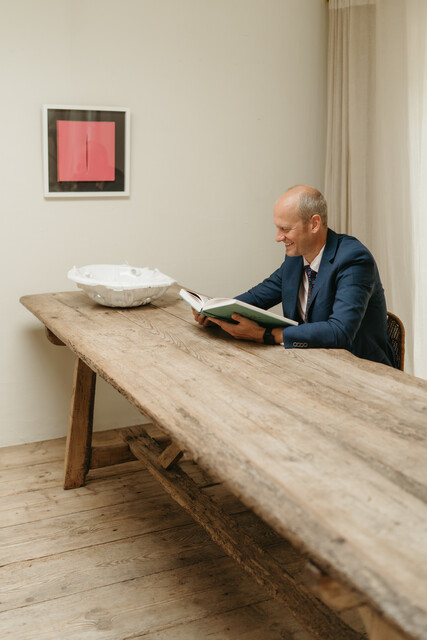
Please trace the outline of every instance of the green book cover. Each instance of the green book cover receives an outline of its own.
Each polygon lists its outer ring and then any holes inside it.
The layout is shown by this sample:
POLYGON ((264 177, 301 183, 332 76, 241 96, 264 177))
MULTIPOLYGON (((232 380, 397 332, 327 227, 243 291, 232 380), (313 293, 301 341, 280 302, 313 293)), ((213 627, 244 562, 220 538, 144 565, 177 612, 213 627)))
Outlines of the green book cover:
POLYGON ((235 313, 252 320, 265 327, 284 327, 299 324, 295 321, 278 315, 272 312, 264 310, 244 302, 234 299, 214 298, 210 299, 182 288, 179 295, 198 312, 203 314, 209 317, 213 317, 233 322, 231 316, 235 313))

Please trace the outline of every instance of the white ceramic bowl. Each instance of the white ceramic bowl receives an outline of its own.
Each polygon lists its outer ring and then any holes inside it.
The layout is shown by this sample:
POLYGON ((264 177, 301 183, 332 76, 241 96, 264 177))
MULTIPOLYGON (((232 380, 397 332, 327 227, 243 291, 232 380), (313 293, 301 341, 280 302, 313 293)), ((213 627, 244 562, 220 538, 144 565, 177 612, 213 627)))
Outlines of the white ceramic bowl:
POLYGON ((119 265, 99 264, 97 265, 89 265, 78 268, 74 266, 68 273, 68 278, 74 282, 93 300, 102 305, 112 307, 133 307, 146 304, 159 297, 176 281, 156 269, 151 269, 147 267, 139 268, 125 264, 119 265))

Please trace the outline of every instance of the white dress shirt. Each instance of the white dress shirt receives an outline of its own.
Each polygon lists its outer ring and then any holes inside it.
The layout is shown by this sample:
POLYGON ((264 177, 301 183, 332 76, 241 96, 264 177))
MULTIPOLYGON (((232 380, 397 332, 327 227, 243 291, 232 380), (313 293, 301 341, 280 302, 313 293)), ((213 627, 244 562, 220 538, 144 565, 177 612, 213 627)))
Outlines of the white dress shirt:
MULTIPOLYGON (((298 300, 298 310, 301 318, 304 319, 307 305, 308 291, 308 286, 309 286, 307 274, 304 269, 303 275, 300 286, 298 300)), ((312 268, 311 269, 317 273, 319 269, 325 246, 325 244, 323 247, 311 263, 309 263, 304 257, 304 267, 308 265, 312 268)))

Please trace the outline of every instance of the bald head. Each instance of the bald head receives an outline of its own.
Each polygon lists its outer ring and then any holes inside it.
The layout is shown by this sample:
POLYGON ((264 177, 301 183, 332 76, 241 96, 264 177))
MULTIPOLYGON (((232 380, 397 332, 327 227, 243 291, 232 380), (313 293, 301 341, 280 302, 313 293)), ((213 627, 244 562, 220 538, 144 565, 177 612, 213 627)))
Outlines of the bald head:
POLYGON ((327 236, 327 211, 326 202, 322 194, 317 190, 311 187, 299 185, 289 189, 279 198, 274 208, 274 223, 277 229, 276 242, 283 242, 286 248, 286 256, 293 257, 302 255, 310 264, 325 244, 327 236))
POLYGON ((312 187, 304 185, 297 185, 288 189, 277 201, 276 206, 279 208, 292 206, 293 209, 301 219, 304 225, 316 214, 320 216, 322 227, 327 228, 327 204, 325 199, 321 192, 312 187))

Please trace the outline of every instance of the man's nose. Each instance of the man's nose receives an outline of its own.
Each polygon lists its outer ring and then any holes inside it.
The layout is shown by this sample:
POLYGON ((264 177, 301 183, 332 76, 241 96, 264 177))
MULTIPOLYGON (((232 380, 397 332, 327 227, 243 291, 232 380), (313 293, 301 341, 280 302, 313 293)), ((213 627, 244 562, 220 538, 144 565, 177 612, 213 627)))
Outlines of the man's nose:
POLYGON ((275 238, 276 242, 282 242, 284 240, 285 236, 284 232, 282 230, 278 230, 275 238))

